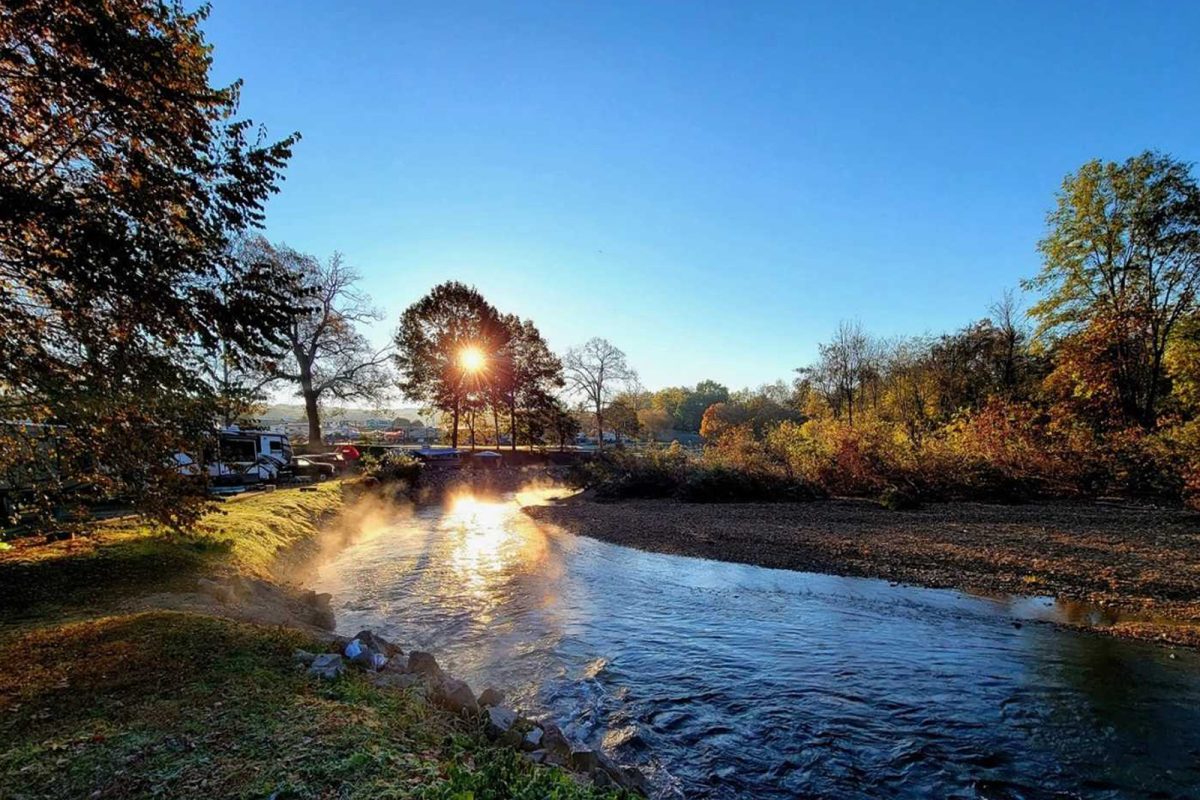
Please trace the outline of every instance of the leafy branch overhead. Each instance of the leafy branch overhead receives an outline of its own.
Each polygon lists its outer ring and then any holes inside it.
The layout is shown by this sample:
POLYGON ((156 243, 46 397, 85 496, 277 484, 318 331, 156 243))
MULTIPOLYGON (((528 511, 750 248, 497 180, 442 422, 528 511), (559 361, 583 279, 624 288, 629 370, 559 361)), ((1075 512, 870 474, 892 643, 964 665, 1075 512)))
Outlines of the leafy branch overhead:
MULTIPOLYGON (((172 523, 194 516, 193 494, 170 467, 172 452, 192 447, 207 434, 219 404, 196 365, 218 353, 237 361, 265 355, 284 343, 284 324, 297 311, 285 277, 252 269, 232 256, 231 239, 262 222, 265 200, 276 191, 298 134, 272 142, 248 120, 236 118, 239 84, 216 88, 209 83, 210 51, 200 27, 208 10, 189 11, 182 2, 63 3, 58 0, 31 0, 0 5, 0 315, 0 418, 52 424, 56 427, 6 428, 5 437, 50 436, 64 459, 78 467, 52 494, 81 500, 119 488, 142 508, 172 523)), ((4 447, 0 472, 29 470, 29 447, 4 447)))

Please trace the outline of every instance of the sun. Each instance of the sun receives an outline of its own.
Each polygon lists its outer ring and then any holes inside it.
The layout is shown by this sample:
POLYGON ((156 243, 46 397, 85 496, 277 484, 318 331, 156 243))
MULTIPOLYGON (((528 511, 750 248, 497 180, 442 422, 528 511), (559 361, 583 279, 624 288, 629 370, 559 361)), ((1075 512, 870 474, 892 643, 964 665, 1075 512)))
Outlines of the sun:
POLYGON ((468 372, 477 372, 483 369, 486 362, 486 358, 483 352, 477 346, 466 346, 459 351, 459 362, 461 367, 468 372))

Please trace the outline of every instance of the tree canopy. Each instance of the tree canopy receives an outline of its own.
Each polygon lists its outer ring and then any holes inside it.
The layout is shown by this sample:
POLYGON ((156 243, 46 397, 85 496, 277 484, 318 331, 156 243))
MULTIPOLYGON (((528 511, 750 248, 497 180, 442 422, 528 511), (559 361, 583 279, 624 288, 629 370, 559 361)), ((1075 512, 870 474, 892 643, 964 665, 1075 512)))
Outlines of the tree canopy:
MULTIPOLYGON (((195 506, 178 499, 196 494, 171 465, 171 454, 203 437, 216 412, 215 400, 197 365, 219 349, 232 359, 262 354, 281 342, 286 322, 295 309, 294 287, 287 275, 231 257, 231 237, 262 222, 264 202, 277 188, 297 134, 272 143, 248 120, 235 118, 240 86, 213 87, 208 79, 212 60, 200 26, 208 10, 188 11, 182 2, 32 0, 0 6, 0 259, 0 419, 52 424, 56 449, 73 468, 58 489, 74 488, 81 496, 119 490, 168 522, 188 519, 195 506)), ((21 470, 11 459, 0 468, 21 470)))
POLYGON ((1164 358, 1176 326, 1195 310, 1200 277, 1200 191, 1187 163, 1147 151, 1122 163, 1091 161, 1066 178, 1049 219, 1049 232, 1039 245, 1044 259, 1042 271, 1027 284, 1045 294, 1030 311, 1039 323, 1039 333, 1055 338, 1062 344, 1057 370, 1067 374, 1059 377, 1089 397, 1105 396, 1111 399, 1109 413, 1152 428, 1168 389, 1164 358))
POLYGON ((461 283, 451 281, 439 285, 403 312, 395 339, 396 348, 395 363, 400 375, 400 388, 408 397, 426 403, 450 416, 452 423, 452 444, 457 448, 460 418, 468 404, 477 402, 488 387, 488 376, 504 358, 510 335, 499 313, 478 291, 461 283), (463 362, 464 352, 477 353, 481 359, 479 369, 473 369, 463 362))

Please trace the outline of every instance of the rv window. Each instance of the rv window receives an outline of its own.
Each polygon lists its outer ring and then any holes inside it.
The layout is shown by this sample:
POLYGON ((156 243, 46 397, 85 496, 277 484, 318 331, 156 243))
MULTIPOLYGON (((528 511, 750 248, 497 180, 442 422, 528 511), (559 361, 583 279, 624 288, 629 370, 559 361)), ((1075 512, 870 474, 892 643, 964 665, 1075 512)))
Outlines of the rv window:
POLYGON ((279 440, 269 440, 270 450, 273 452, 279 452, 283 450, 282 442, 279 440))
POLYGON ((222 460, 229 462, 253 462, 258 458, 254 440, 244 439, 222 439, 220 445, 222 460))

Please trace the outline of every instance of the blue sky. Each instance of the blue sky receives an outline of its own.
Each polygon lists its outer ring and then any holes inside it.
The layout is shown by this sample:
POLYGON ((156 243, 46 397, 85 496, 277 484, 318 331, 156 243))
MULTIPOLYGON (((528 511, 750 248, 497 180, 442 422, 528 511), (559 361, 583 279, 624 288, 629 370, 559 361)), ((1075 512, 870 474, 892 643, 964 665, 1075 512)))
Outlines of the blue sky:
POLYGON ((370 335, 383 343, 402 310, 437 282, 452 278, 474 284, 499 308, 533 318, 557 351, 599 335, 619 345, 651 388, 715 378, 736 388, 789 377, 845 317, 880 335, 940 332, 984 315, 988 304, 1040 266, 1035 247, 1062 176, 1090 158, 1121 159, 1151 147, 1190 161, 1199 158, 1200 3, 1013 2, 779 3, 434 3, 216 0, 207 28, 218 80, 246 79, 241 111, 276 134, 303 133, 282 192, 270 203, 267 235, 319 256, 340 249, 364 276, 362 284, 388 316, 370 335))

